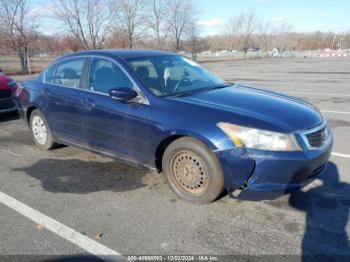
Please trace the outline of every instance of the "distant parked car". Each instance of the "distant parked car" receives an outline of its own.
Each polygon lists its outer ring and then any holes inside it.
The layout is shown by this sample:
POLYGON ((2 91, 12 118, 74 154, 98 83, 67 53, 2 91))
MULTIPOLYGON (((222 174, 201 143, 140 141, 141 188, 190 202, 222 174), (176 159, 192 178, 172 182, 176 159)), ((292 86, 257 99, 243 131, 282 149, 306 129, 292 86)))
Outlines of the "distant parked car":
POLYGON ((107 50, 75 53, 56 60, 34 80, 24 82, 20 100, 19 114, 31 129, 35 143, 41 149, 52 149, 56 143, 71 145, 119 158, 163 172, 172 190, 180 197, 193 203, 202 204, 214 201, 226 187, 229 191, 239 189, 264 191, 297 189, 312 181, 324 171, 331 152, 333 138, 325 120, 316 107, 300 99, 269 91, 225 82, 194 62, 175 54, 157 51, 123 50, 107 50))
POLYGON ((2 73, 1 68, 0 70, 0 113, 5 113, 17 111, 17 104, 14 98, 15 93, 16 91, 17 85, 16 81, 2 73))
POLYGON ((46 53, 41 52, 39 55, 39 58, 43 59, 47 59, 48 58, 48 54, 46 53))

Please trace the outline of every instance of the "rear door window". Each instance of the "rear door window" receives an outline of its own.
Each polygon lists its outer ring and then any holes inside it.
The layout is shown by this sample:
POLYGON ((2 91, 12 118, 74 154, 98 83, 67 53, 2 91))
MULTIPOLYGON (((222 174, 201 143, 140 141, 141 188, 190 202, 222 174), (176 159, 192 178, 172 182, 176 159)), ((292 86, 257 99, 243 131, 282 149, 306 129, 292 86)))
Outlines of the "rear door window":
POLYGON ((57 68, 54 80, 53 82, 56 84, 66 86, 66 87, 79 88, 85 60, 85 58, 76 58, 74 59, 66 60, 60 63, 57 68))

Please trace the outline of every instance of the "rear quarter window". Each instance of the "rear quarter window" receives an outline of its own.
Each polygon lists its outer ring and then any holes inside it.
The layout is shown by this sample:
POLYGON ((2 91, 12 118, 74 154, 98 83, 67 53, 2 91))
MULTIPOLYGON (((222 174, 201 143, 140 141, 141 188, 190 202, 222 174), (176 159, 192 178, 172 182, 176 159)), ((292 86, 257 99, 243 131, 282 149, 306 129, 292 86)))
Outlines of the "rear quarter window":
POLYGON ((57 68, 57 64, 53 64, 55 65, 51 65, 48 69, 47 68, 44 74, 44 82, 47 83, 53 83, 56 69, 57 68))

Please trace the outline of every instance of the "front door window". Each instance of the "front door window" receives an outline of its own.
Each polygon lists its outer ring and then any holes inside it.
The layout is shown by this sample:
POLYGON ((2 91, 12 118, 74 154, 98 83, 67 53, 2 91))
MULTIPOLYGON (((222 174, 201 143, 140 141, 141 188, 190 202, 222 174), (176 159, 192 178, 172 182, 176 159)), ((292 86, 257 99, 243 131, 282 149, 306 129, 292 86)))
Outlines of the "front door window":
POLYGON ((111 89, 119 88, 123 87, 124 88, 128 88, 133 89, 133 83, 117 65, 111 61, 105 59, 93 58, 91 62, 90 68, 89 81, 89 90, 101 93, 108 94, 111 89))

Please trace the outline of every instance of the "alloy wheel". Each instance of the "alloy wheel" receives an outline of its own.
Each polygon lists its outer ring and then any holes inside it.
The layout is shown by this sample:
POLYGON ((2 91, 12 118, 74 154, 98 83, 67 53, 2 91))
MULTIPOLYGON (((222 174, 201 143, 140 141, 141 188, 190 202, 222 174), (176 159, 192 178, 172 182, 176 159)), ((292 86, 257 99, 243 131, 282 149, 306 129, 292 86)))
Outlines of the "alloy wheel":
POLYGON ((45 145, 47 141, 48 137, 48 133, 46 125, 44 121, 41 117, 36 115, 36 116, 33 117, 32 122, 32 129, 35 140, 41 145, 45 145))

